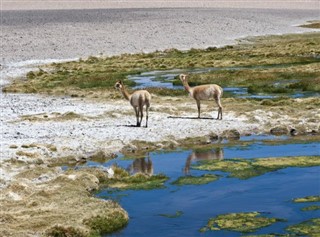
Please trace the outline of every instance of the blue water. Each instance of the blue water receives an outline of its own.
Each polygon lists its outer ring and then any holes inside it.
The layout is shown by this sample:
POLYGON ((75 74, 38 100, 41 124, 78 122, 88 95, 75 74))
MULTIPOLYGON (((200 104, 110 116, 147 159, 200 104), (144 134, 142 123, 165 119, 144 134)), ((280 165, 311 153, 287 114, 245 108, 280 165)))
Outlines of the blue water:
MULTIPOLYGON (((320 142, 314 142, 306 143, 302 141, 294 144, 285 144, 286 138, 279 138, 277 145, 271 145, 264 142, 267 137, 261 139, 257 138, 250 144, 246 146, 238 145, 230 146, 226 145, 219 148, 201 151, 190 150, 169 152, 155 152, 149 154, 154 174, 163 173, 171 178, 164 184, 166 188, 146 191, 142 190, 134 191, 130 190, 113 192, 109 190, 102 190, 97 196, 118 201, 123 208, 128 211, 130 218, 128 226, 116 233, 107 236, 141 236, 160 236, 241 236, 240 233, 228 231, 210 231, 200 234, 199 229, 204 226, 210 218, 220 214, 235 212, 246 212, 255 211, 264 212, 266 216, 288 219, 288 222, 280 222, 257 231, 253 234, 283 233, 286 226, 299 223, 308 219, 320 216, 320 211, 301 211, 300 208, 312 204, 304 203, 297 204, 290 201, 294 198, 320 194, 320 167, 296 168, 287 168, 245 180, 240 180, 236 178, 229 178, 227 173, 201 171, 190 169, 186 175, 186 168, 203 158, 209 159, 252 158, 289 156, 320 156, 320 142), (188 175, 198 176, 207 173, 217 173, 222 175, 218 181, 203 185, 193 185, 177 186, 170 184, 181 176, 188 175), (173 215, 178 211, 182 211, 182 215, 176 218, 165 217, 160 214, 173 215), (196 154, 197 158, 193 160, 189 159, 196 154)), ((124 168, 129 168, 136 161, 118 158, 102 165, 110 166, 115 163, 124 168)), ((139 162, 148 162, 147 157, 139 162)), ((92 162, 87 165, 101 165, 92 162)))
MULTIPOLYGON (((175 78, 182 73, 191 73, 195 74, 221 70, 239 70, 247 67, 231 67, 229 68, 207 68, 193 69, 189 69, 181 70, 183 69, 178 69, 159 71, 155 71, 145 72, 140 74, 134 75, 129 75, 128 79, 136 82, 136 86, 132 89, 138 89, 150 87, 158 87, 172 89, 183 89, 183 85, 172 85, 175 78)), ((283 95, 269 94, 249 94, 247 87, 224 87, 223 90, 228 93, 234 97, 245 98, 266 99, 270 99, 278 97, 283 95)), ((301 98, 313 96, 320 96, 320 94, 315 92, 304 92, 300 91, 290 95, 293 98, 301 98)), ((282 81, 275 84, 289 83, 289 80, 284 80, 282 81)), ((269 68, 275 66, 261 66, 261 68, 269 68)), ((294 82, 299 80, 290 80, 290 82, 294 82)))

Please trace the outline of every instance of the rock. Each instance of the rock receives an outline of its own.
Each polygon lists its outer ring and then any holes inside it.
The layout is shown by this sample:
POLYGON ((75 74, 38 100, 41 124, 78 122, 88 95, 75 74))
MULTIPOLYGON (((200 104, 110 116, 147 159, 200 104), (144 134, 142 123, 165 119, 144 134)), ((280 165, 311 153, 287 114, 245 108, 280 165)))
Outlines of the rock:
POLYGON ((214 134, 213 132, 209 134, 209 137, 211 141, 215 141, 219 139, 219 137, 215 132, 214 134))
POLYGON ((279 127, 275 127, 270 130, 270 133, 273 135, 279 136, 282 135, 286 135, 290 132, 289 131, 287 127, 277 126, 279 127))
POLYGON ((291 130, 290 128, 290 134, 291 136, 295 136, 298 135, 298 131, 296 129, 292 128, 291 130))
POLYGON ((232 130, 226 130, 222 133, 221 137, 224 138, 234 140, 239 140, 240 138, 240 133, 239 131, 235 129, 230 129, 232 130))

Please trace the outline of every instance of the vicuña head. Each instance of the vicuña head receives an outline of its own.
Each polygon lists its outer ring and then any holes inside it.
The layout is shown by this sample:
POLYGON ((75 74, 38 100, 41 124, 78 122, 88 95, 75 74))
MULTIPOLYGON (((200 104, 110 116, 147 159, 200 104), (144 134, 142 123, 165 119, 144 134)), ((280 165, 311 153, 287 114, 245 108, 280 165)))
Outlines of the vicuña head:
POLYGON ((120 80, 116 82, 115 87, 117 89, 121 89, 123 86, 123 84, 121 80, 120 80))
POLYGON ((136 116, 137 122, 136 126, 140 128, 143 116, 143 107, 146 106, 146 128, 148 125, 148 112, 150 105, 151 100, 151 96, 149 92, 145 90, 141 90, 135 91, 131 94, 129 94, 121 80, 120 80, 115 83, 115 88, 120 90, 123 95, 125 99, 129 100, 132 107, 134 108, 136 116))
POLYGON ((180 74, 180 76, 179 77, 186 91, 190 93, 188 94, 195 99, 197 104, 198 112, 198 118, 200 118, 200 101, 203 100, 208 100, 213 98, 218 106, 218 114, 217 119, 222 119, 222 112, 221 97, 223 93, 223 89, 218 85, 214 84, 200 85, 201 86, 190 87, 187 80, 187 75, 185 74, 180 74))

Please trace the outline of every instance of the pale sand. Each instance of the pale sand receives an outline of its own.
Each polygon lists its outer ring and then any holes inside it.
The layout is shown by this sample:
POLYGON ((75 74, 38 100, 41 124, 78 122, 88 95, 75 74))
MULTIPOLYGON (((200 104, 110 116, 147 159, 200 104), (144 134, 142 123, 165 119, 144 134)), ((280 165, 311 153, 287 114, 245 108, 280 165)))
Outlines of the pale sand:
POLYGON ((252 8, 285 9, 319 9, 319 0, 268 0, 264 1, 258 0, 205 0, 207 1, 199 0, 66 0, 2 0, 2 10, 19 10, 52 9, 86 9, 119 8, 161 8, 167 7, 175 8, 180 7, 191 8, 198 7, 209 8, 207 7, 216 8, 252 8))
MULTIPOLYGON (((309 20, 319 19, 319 10, 284 10, 212 9, 200 8, 198 9, 136 9, 41 11, 3 11, 1 26, 1 79, 3 83, 10 77, 24 72, 25 65, 35 63, 31 60, 58 60, 83 57, 100 54, 111 55, 123 53, 146 52, 171 48, 185 49, 234 44, 236 39, 248 36, 302 32, 311 31, 311 29, 299 28, 295 26, 309 20)), ((248 123, 245 116, 237 117, 230 111, 226 110, 223 121, 211 120, 170 119, 167 117, 177 112, 170 102, 153 103, 150 115, 150 128, 135 128, 123 126, 134 123, 135 119, 132 109, 126 100, 90 102, 79 99, 33 95, 5 94, 1 93, 1 118, 0 122, 1 130, 0 171, 2 185, 7 185, 15 173, 20 171, 7 164, 3 164, 4 160, 10 159, 35 160, 16 153, 21 151, 33 154, 37 159, 44 160, 60 156, 73 155, 77 157, 85 157, 98 150, 109 152, 119 151, 123 146, 136 139, 157 142, 164 140, 173 140, 190 136, 202 136, 212 132, 220 134, 227 129, 237 129, 243 134, 264 132, 263 127, 273 115, 263 114, 263 111, 257 112, 257 123, 248 123), (86 118, 86 120, 56 120, 55 117, 68 112, 74 112, 86 118), (43 148, 24 148, 20 146, 32 143, 39 144, 43 148), (57 151, 51 151, 44 145, 49 144, 57 146, 57 151), (29 121, 21 118, 33 115, 39 120, 29 121), (17 145, 17 149, 10 148, 11 145, 17 145)), ((196 115, 195 101, 186 97, 186 101, 179 103, 187 108, 194 108, 194 112, 181 112, 182 116, 196 115)), ((204 115, 213 116, 210 108, 204 115)), ((281 118, 285 124, 289 118, 281 118)), ((48 61, 39 61, 40 64, 48 61)))
POLYGON ((54 10, 38 11, 3 11, 1 27, 1 54, 0 63, 6 68, 12 63, 29 60, 61 59, 85 57, 98 54, 111 55, 125 53, 148 52, 172 48, 184 49, 197 48, 205 48, 211 46, 220 46, 228 44, 234 44, 236 39, 248 36, 289 33, 312 31, 311 29, 301 28, 296 26, 310 20, 319 19, 319 10, 281 10, 259 9, 216 9, 198 8, 196 9, 120 9, 68 10, 58 11, 54 10))

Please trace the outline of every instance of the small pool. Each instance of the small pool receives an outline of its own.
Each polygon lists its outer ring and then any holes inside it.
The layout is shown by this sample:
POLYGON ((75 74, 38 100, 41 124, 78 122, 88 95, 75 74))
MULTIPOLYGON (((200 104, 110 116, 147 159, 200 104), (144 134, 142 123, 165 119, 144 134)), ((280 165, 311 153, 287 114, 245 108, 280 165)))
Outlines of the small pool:
MULTIPOLYGON (((287 219, 289 221, 277 223, 254 232, 253 234, 285 233, 285 227, 312 218, 319 217, 320 211, 303 211, 299 208, 309 205, 306 203, 292 203, 293 198, 320 194, 320 167, 296 168, 285 168, 259 176, 243 180, 228 177, 228 173, 193 170, 191 165, 202 159, 220 159, 242 158, 247 159, 269 157, 298 156, 320 156, 320 141, 309 142, 301 141, 288 142, 288 138, 284 137, 256 136, 247 144, 231 145, 224 143, 217 147, 205 150, 178 150, 171 152, 151 152, 148 157, 136 160, 119 158, 100 165, 91 161, 88 166, 109 166, 115 163, 133 173, 138 171, 151 172, 155 174, 163 173, 171 178, 165 183, 165 188, 146 191, 142 190, 128 190, 124 191, 102 190, 97 196, 118 201, 123 208, 128 211, 130 218, 128 226, 116 233, 107 236, 119 236, 123 237, 136 236, 219 236, 244 236, 240 233, 229 231, 210 231, 200 234, 199 229, 206 225, 207 221, 216 215, 234 212, 245 212, 258 211, 274 217, 287 219), (221 175, 219 179, 208 184, 176 186, 171 183, 182 176, 190 175, 198 176, 206 173, 213 173, 221 175), (152 166, 152 171, 143 169, 147 166, 152 166), (174 218, 168 218, 176 213, 181 213, 174 218), (268 142, 272 139, 272 143, 268 142)), ((244 137, 244 141, 250 141, 250 137, 244 137)))

